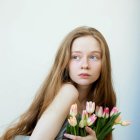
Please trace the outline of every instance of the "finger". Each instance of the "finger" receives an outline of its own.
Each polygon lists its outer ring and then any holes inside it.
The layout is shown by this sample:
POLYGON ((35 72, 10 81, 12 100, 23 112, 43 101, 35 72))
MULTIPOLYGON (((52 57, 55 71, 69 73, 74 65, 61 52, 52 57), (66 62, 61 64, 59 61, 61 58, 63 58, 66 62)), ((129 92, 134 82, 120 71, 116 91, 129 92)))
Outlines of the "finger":
POLYGON ((88 127, 85 127, 88 134, 89 132, 89 136, 90 135, 96 136, 95 131, 91 129, 91 128, 87 126, 88 127))
POLYGON ((75 140, 81 140, 83 139, 79 136, 77 136, 65 133, 64 136, 70 139, 75 140))

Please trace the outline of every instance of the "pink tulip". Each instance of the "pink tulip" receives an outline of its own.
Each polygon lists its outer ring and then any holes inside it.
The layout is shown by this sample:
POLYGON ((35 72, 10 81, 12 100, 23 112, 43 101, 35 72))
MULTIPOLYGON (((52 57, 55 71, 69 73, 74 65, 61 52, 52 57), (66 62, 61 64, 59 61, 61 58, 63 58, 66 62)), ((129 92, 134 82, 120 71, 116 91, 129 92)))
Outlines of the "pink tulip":
POLYGON ((88 114, 86 110, 83 110, 82 115, 82 120, 87 120, 88 118, 88 114))
POLYGON ((101 117, 103 117, 103 107, 101 106, 99 107, 98 105, 96 108, 96 116, 101 117))
POLYGON ((131 124, 131 122, 129 121, 122 121, 121 124, 123 126, 127 126, 131 124))
POLYGON ((83 127, 87 125, 88 114, 86 110, 83 110, 82 112, 82 116, 81 120, 79 124, 79 127, 83 128, 83 127))
POLYGON ((94 112, 95 108, 95 102, 89 101, 91 102, 86 102, 86 111, 90 114, 92 114, 94 112))
POLYGON ((117 107, 113 107, 110 113, 110 117, 117 114, 119 111, 117 107))
POLYGON ((87 120, 87 125, 90 126, 95 122, 97 118, 95 114, 91 115, 87 120))
POLYGON ((75 127, 77 125, 77 121, 75 116, 73 116, 69 118, 68 121, 71 126, 75 127))
POLYGON ((72 105, 70 109, 70 116, 76 116, 77 114, 77 104, 76 103, 72 105))
POLYGON ((108 118, 109 116, 109 109, 110 108, 106 107, 103 112, 103 117, 108 118))

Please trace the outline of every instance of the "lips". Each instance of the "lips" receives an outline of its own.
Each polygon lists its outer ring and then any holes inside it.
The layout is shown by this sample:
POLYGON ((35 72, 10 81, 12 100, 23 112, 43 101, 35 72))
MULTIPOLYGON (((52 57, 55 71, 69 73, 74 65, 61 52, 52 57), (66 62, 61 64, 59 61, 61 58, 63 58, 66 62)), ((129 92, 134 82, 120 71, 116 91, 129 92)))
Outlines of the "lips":
POLYGON ((90 75, 86 73, 82 73, 78 76, 90 76, 90 75))
POLYGON ((80 76, 80 77, 85 79, 89 77, 90 75, 87 73, 82 73, 78 75, 80 76))

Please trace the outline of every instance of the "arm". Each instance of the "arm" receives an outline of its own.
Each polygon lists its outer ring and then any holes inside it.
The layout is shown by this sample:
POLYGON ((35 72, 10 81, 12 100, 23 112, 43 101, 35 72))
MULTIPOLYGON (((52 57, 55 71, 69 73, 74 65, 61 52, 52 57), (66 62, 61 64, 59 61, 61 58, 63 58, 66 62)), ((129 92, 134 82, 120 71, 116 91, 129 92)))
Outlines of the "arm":
POLYGON ((69 84, 64 84, 59 91, 59 92, 53 101, 49 106, 44 112, 41 117, 37 123, 37 124, 30 138, 30 140, 54 140, 54 139, 57 135, 62 126, 63 123, 67 116, 69 112, 70 107, 78 98, 78 92, 76 88, 73 85, 69 84))

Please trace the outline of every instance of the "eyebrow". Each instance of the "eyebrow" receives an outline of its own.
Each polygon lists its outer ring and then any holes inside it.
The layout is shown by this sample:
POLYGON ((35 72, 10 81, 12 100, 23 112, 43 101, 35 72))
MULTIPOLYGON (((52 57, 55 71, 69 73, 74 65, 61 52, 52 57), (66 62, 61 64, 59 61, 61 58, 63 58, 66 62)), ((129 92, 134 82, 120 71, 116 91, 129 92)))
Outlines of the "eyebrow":
MULTIPOLYGON (((91 53, 101 53, 101 51, 91 51, 91 53)), ((72 53, 83 53, 80 51, 72 51, 72 53)))

